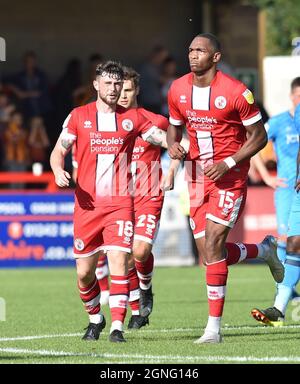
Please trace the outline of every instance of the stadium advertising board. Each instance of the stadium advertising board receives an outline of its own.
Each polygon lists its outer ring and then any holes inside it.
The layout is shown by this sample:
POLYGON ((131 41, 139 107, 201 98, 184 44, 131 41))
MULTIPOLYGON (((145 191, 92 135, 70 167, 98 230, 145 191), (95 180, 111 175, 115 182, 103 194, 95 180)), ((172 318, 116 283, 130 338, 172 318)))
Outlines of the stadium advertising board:
POLYGON ((74 202, 73 193, 65 193, 61 194, 53 193, 2 193, 0 196, 0 229, 1 233, 0 242, 0 267, 72 265, 74 263, 73 254, 73 216, 74 202))

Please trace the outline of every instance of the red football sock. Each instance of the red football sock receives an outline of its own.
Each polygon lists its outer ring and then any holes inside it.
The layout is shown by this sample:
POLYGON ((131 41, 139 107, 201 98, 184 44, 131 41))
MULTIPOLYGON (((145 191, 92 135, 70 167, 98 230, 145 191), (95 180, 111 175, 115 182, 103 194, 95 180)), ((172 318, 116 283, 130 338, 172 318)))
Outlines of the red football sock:
POLYGON ((258 255, 258 248, 256 244, 231 243, 227 243, 226 242, 225 247, 227 251, 227 258, 226 256, 227 265, 230 265, 235 264, 241 262, 246 259, 253 259, 257 257, 258 255))
POLYGON ((148 258, 145 262, 140 262, 135 259, 135 265, 139 279, 140 283, 140 288, 145 290, 150 288, 152 284, 152 279, 154 263, 154 258, 152 253, 151 252, 148 258))
POLYGON ((137 274, 136 268, 135 267, 131 269, 129 269, 128 277, 129 281, 129 304, 132 311, 139 311, 139 280, 137 274))
POLYGON ((85 307, 86 312, 88 312, 90 316, 91 315, 99 314, 100 310, 100 289, 95 275, 95 278, 91 284, 89 286, 85 287, 80 287, 78 283, 79 294, 80 292, 80 297, 85 307))
POLYGON ((102 291, 108 291, 109 289, 109 277, 108 279, 109 271, 108 266, 107 259, 106 255, 100 255, 97 263, 96 274, 96 276, 98 280, 101 292, 102 291))
POLYGON ((123 323, 125 319, 127 310, 128 299, 129 295, 129 285, 128 276, 121 276, 111 275, 111 285, 110 290, 109 303, 111 314, 111 318, 112 322, 117 320, 123 323))
POLYGON ((228 273, 228 269, 226 259, 206 265, 206 276, 207 290, 209 309, 209 315, 215 317, 220 317, 222 316, 226 290, 226 285, 228 273))

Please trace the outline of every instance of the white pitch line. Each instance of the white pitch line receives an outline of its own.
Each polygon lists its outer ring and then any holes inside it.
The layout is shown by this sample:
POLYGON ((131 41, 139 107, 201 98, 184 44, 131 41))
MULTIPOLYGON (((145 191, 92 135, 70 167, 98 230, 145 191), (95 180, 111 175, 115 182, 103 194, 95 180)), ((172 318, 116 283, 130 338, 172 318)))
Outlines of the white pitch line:
POLYGON ((207 361, 211 362, 215 361, 238 362, 300 362, 300 356, 289 356, 267 357, 263 357, 261 358, 253 356, 210 356, 212 355, 204 356, 193 356, 153 355, 129 354, 117 354, 105 353, 101 354, 89 353, 80 353, 64 351, 44 350, 37 350, 13 348, 0 348, 0 353, 26 354, 44 356, 54 356, 58 357, 62 356, 79 357, 85 357, 117 359, 123 359, 142 360, 147 361, 151 360, 156 361, 207 361))
MULTIPOLYGON (((13 341, 48 339, 49 338, 74 337, 82 336, 82 333, 72 333, 68 334, 66 333, 64 334, 58 334, 40 335, 24 336, 10 337, 0 338, 0 342, 13 341)), ((272 327, 269 327, 261 325, 255 326, 226 326, 222 328, 222 331, 241 330, 251 330, 256 331, 260 330, 269 332, 273 332, 277 330, 296 329, 300 328, 300 325, 288 325, 276 328, 272 327)), ((193 328, 183 328, 161 329, 140 329, 137 333, 165 333, 196 332, 201 331, 205 328, 199 326, 199 329, 193 328)), ((132 334, 136 334, 136 331, 128 331, 132 334)), ((107 334, 108 332, 104 330, 103 334, 107 334)))
POLYGON ((46 339, 51 338, 70 337, 75 337, 80 336, 83 334, 81 333, 72 333, 68 334, 60 334, 38 335, 26 336, 8 337, 4 338, 0 338, 0 342, 3 341, 14 341, 31 340, 46 339))

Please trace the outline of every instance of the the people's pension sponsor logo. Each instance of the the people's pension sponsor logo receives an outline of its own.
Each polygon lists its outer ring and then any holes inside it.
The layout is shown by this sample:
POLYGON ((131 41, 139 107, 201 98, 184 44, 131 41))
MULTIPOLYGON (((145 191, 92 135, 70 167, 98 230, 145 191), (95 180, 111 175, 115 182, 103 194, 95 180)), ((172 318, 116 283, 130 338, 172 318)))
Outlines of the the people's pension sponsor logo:
POLYGON ((118 150, 118 146, 123 145, 124 141, 124 139, 120 137, 117 137, 103 138, 101 134, 99 133, 91 132, 90 135, 90 141, 91 151, 92 153, 97 152, 97 153, 106 152, 114 152, 118 150))

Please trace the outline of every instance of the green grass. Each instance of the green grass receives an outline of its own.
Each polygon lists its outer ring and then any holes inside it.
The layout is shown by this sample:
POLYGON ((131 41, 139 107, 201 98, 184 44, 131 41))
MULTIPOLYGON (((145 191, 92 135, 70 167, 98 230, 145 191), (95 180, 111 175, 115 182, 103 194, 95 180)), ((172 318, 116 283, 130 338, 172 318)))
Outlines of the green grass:
POLYGON ((269 328, 261 326, 253 320, 249 313, 253 307, 265 308, 273 303, 274 285, 268 269, 262 265, 247 265, 230 268, 230 272, 223 321, 223 343, 216 345, 197 345, 192 342, 201 335, 207 319, 207 304, 204 268, 191 267, 187 268, 156 268, 154 280, 155 304, 149 326, 137 331, 125 332, 127 343, 113 344, 108 341, 108 332, 110 325, 110 317, 108 307, 103 307, 108 324, 98 342, 90 343, 80 340, 88 321, 77 292, 75 270, 71 268, 0 270, 0 296, 6 300, 6 321, 0 321, 0 363, 206 363, 210 362, 217 363, 265 363, 300 362, 300 325, 292 321, 291 311, 297 309, 290 304, 285 328, 269 328), (17 340, 3 340, 7 338, 46 335, 48 337, 17 340))

